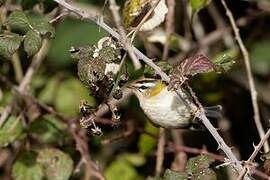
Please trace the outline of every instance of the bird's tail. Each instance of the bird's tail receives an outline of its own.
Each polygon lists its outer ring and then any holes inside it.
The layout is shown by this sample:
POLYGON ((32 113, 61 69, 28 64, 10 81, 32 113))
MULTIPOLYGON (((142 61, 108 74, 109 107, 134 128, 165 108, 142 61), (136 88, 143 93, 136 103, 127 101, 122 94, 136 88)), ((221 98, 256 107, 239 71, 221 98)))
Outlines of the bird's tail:
POLYGON ((207 117, 218 119, 222 117, 222 106, 220 105, 214 105, 216 106, 212 106, 204 107, 206 114, 207 117))

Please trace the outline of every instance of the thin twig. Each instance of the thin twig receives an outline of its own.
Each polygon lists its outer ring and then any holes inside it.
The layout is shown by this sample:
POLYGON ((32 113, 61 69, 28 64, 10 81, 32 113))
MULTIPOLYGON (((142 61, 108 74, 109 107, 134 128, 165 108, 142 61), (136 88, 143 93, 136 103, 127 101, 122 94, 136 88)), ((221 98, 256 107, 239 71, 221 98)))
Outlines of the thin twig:
POLYGON ((49 21, 49 23, 52 23, 50 24, 57 22, 58 21, 62 18, 68 15, 69 13, 65 8, 59 15, 49 21))
MULTIPOLYGON (((101 19, 96 18, 95 16, 90 14, 71 4, 66 2, 63 0, 54 0, 54 1, 73 12, 79 15, 84 19, 95 23, 106 31, 114 37, 121 40, 121 36, 114 30, 109 26, 101 19)), ((150 59, 138 50, 136 47, 132 46, 132 48, 137 57, 142 60, 151 67, 161 76, 164 81, 169 82, 169 77, 163 72, 159 66, 155 65, 151 59, 150 59)), ((127 47, 123 47, 126 48, 127 51, 127 47)))
POLYGON ((194 148, 186 146, 181 145, 177 145, 174 143, 170 143, 172 142, 168 143, 168 150, 171 151, 183 152, 195 154, 204 154, 209 156, 215 159, 216 160, 223 162, 225 161, 225 157, 221 155, 216 154, 206 151, 208 150, 202 149, 194 148))
MULTIPOLYGON (((166 150, 166 152, 182 152, 194 154, 202 154, 207 155, 218 161, 224 162, 227 161, 226 157, 222 155, 217 154, 207 151, 208 150, 204 148, 200 149, 192 147, 190 147, 182 145, 178 145, 172 142, 167 142, 166 145, 167 145, 166 150)), ((256 175, 262 178, 269 180, 270 178, 268 175, 261 171, 256 169, 255 167, 251 167, 250 169, 250 173, 253 175, 256 175)), ((137 130, 141 133, 143 133, 154 139, 158 138, 153 134, 143 130, 144 129, 139 129, 137 130)))
MULTIPOLYGON (((217 29, 220 29, 226 27, 226 24, 224 19, 221 15, 220 11, 217 8, 215 2, 211 2, 207 7, 207 9, 212 18, 214 23, 215 23, 217 29)), ((235 45, 233 37, 231 33, 225 31, 223 35, 221 36, 226 47, 232 49, 236 48, 235 47, 235 45)))
MULTIPOLYGON (((199 13, 195 13, 193 12, 190 4, 187 5, 187 10, 188 16, 190 20, 190 24, 191 28, 194 33, 194 36, 199 43, 203 39, 205 35, 205 31, 201 21, 198 14, 199 13)), ((204 52, 202 53, 206 53, 208 51, 208 47, 206 47, 203 49, 200 50, 204 52)))
MULTIPOLYGON (((169 50, 170 44, 171 35, 174 31, 174 25, 175 5, 175 0, 167 0, 168 10, 168 12, 166 16, 165 26, 166 40, 163 49, 162 59, 165 61, 168 61, 169 50)), ((177 151, 176 150, 174 160, 171 166, 171 169, 177 171, 184 171, 187 161, 187 155, 185 152, 181 152, 177 151)), ((171 130, 174 142, 177 145, 183 145, 184 142, 183 141, 182 130, 180 129, 176 129, 178 130, 171 130)))
MULTIPOLYGON (((233 163, 238 172, 240 173, 241 169, 242 169, 242 165, 241 164, 234 155, 231 150, 226 144, 223 139, 224 138, 218 138, 216 137, 220 136, 216 130, 212 125, 205 115, 205 113, 201 113, 200 111, 204 111, 201 104, 190 86, 188 85, 187 84, 188 90, 189 90, 191 95, 195 101, 196 103, 200 108, 199 108, 200 110, 196 112, 196 117, 198 117, 207 128, 209 131, 218 143, 219 147, 217 148, 221 148, 223 150, 227 157, 231 157, 233 159, 230 159, 231 163, 233 163), (208 128, 208 127, 212 126, 214 128, 208 128)), ((246 179, 249 179, 247 176, 246 179)))
POLYGON ((270 135, 270 129, 268 129, 267 133, 265 135, 261 140, 257 146, 255 146, 254 150, 250 157, 249 158, 246 162, 245 164, 247 165, 242 169, 242 170, 240 174, 237 179, 238 180, 242 180, 244 176, 249 168, 248 166, 251 164, 252 164, 252 162, 256 156, 257 155, 264 144, 265 143, 266 143, 270 135))
POLYGON ((69 123, 69 130, 73 137, 76 143, 76 147, 79 152, 80 152, 82 159, 82 160, 85 165, 85 179, 91 179, 91 177, 92 175, 96 177, 100 180, 105 180, 105 179, 101 173, 94 169, 96 165, 91 161, 89 154, 89 152, 87 140, 85 136, 85 133, 81 132, 83 131, 77 127, 77 123, 75 122, 72 123, 69 123))
MULTIPOLYGON (((29 94, 24 92, 22 93, 19 91, 18 90, 17 86, 14 85, 8 78, 1 74, 0 75, 0 81, 1 81, 9 88, 13 90, 16 96, 22 96, 32 101, 32 103, 36 104, 45 111, 50 114, 61 120, 65 123, 66 123, 69 118, 64 116, 63 114, 56 111, 55 111, 53 107, 49 106, 48 105, 41 102, 33 96, 29 95, 29 94)), ((111 126, 115 124, 109 119, 98 117, 95 118, 95 123, 107 126, 111 126)), ((99 116, 101 116, 108 111, 107 105, 103 104, 96 113, 99 116)), ((130 95, 125 89, 123 93, 124 95, 123 100, 124 100, 130 95)), ((116 103, 114 99, 111 99, 108 103, 114 104, 115 105, 116 103)), ((75 121, 79 121, 79 117, 78 119, 75 121)))
POLYGON ((16 81, 19 83, 22 81, 23 77, 23 72, 19 56, 17 52, 13 54, 12 57, 12 63, 15 74, 16 81))
MULTIPOLYGON (((123 97, 119 100, 115 100, 117 99, 112 98, 108 100, 108 103, 104 103, 99 106, 96 112, 85 119, 84 120, 82 123, 82 126, 85 127, 89 127, 92 123, 93 119, 95 119, 95 123, 97 120, 97 124, 99 122, 97 117, 100 117, 107 113, 109 111, 109 107, 108 104, 109 104, 113 107, 117 106, 120 103, 128 98, 132 93, 133 92, 129 89, 123 89, 123 97)), ((113 125, 113 123, 110 124, 113 125)))
POLYGON ((133 42, 137 33, 141 28, 145 22, 151 15, 160 2, 162 0, 158 0, 146 14, 137 26, 133 32, 131 39, 131 42, 133 42))
POLYGON ((164 155, 165 139, 165 129, 163 128, 159 128, 159 136, 157 152, 156 161, 155 176, 159 177, 161 175, 162 167, 164 159, 164 155))
MULTIPOLYGON (((166 152, 184 152, 193 154, 198 155, 196 154, 201 154, 209 156, 217 161, 224 162, 226 161, 226 157, 225 157, 222 155, 217 154, 210 152, 203 148, 201 149, 191 147, 180 145, 176 145, 175 143, 169 142, 168 144, 167 142, 166 152)), ((251 167, 250 169, 250 173, 257 176, 261 177, 261 178, 269 180, 270 177, 268 175, 261 171, 256 169, 255 167, 251 167)), ((152 137, 151 135, 150 137, 152 137)))
MULTIPOLYGON (((251 97, 253 109, 254 111, 254 119, 258 133, 259 133, 260 139, 261 139, 265 136, 265 132, 261 123, 259 111, 259 109, 257 97, 257 93, 253 77, 251 70, 250 63, 250 59, 249 54, 243 42, 239 33, 239 29, 236 24, 236 22, 234 18, 232 13, 228 7, 225 1, 226 0, 221 0, 222 4, 226 11, 226 15, 227 15, 229 19, 233 30, 235 35, 235 38, 239 46, 243 56, 246 70, 247 75, 249 84, 251 97)), ((269 144, 267 141, 264 145, 264 151, 267 152, 269 151, 269 144)))
POLYGON ((95 164, 91 160, 89 154, 87 139, 86 134, 84 130, 79 128, 78 126, 77 119, 73 119, 66 117, 62 114, 54 110, 54 108, 45 104, 41 102, 33 96, 29 95, 28 93, 19 91, 19 89, 15 86, 4 76, 0 74, 0 81, 4 82, 9 88, 13 89, 16 95, 24 97, 31 101, 32 103, 37 105, 40 109, 44 110, 45 112, 54 116, 58 119, 60 120, 67 125, 68 130, 72 136, 76 143, 76 147, 77 149, 80 153, 82 158, 82 162, 84 163, 85 167, 85 179, 91 179, 91 176, 94 176, 101 180, 102 178, 102 180, 105 178, 98 171, 95 164))
POLYGON ((125 46, 132 61, 135 69, 137 70, 141 68, 141 65, 132 48, 132 46, 127 37, 125 30, 121 24, 121 18, 118 11, 119 11, 119 6, 116 5, 115 0, 109 0, 110 4, 110 8, 116 25, 121 37, 123 45, 125 46))
POLYGON ((125 138, 126 138, 132 135, 135 131, 134 123, 130 120, 126 123, 126 127, 125 131, 119 134, 118 134, 115 136, 102 140, 101 143, 102 145, 106 145, 118 140, 125 138))
MULTIPOLYGON (((181 151, 175 151, 174 161, 173 162, 171 166, 171 169, 177 171, 183 172, 185 169, 188 157, 186 153, 187 152, 181 151)), ((174 145, 178 147, 178 146, 182 146, 184 145, 183 134, 183 130, 181 129, 177 129, 175 130, 171 130, 172 135, 173 139, 174 145)))
POLYGON ((125 64, 125 62, 127 54, 126 52, 123 56, 119 65, 119 70, 116 76, 116 79, 112 89, 108 97, 109 97, 110 100, 113 96, 114 91, 118 88, 121 78, 123 67, 125 64))
MULTIPOLYGON (((196 114, 199 119, 201 119, 202 122, 206 127, 215 139, 217 142, 219 146, 224 152, 228 158, 232 163, 231 165, 239 172, 241 171, 242 167, 241 162, 237 160, 237 159, 231 150, 224 141, 217 131, 210 122, 206 116, 204 111, 198 111, 196 114)), ((93 16, 83 11, 79 8, 74 6, 69 3, 68 3, 63 0, 53 0, 73 12, 79 15, 84 19, 92 22, 92 21, 109 33, 114 37, 117 39, 120 39, 120 35, 105 23, 99 19, 97 19, 93 16)), ((170 78, 160 69, 160 67, 155 64, 152 60, 147 57, 136 48, 133 45, 132 48, 139 59, 143 60, 146 64, 153 68, 156 72, 165 82, 169 82, 170 78)), ((180 89, 176 92, 179 92, 180 90, 180 94, 184 95, 183 91, 181 94, 181 89, 180 89)))
POLYGON ((165 25, 166 29, 166 41, 163 48, 163 53, 162 58, 163 60, 167 60, 169 52, 170 40, 171 35, 174 31, 174 15, 175 9, 174 11, 175 7, 175 0, 167 0, 168 8, 168 13, 167 13, 165 25))
MULTIPOLYGON (((43 42, 42 46, 38 53, 33 57, 31 65, 28 67, 27 71, 20 84, 18 88, 18 90, 22 93, 26 91, 28 86, 32 81, 34 73, 37 71, 40 65, 45 58, 45 57, 47 54, 49 47, 49 42, 46 38, 43 42)), ((1 114, 0 121, 0 128, 4 123, 6 119, 7 119, 10 114, 12 110, 12 108, 15 103, 16 99, 13 99, 11 103, 5 107, 1 114)))

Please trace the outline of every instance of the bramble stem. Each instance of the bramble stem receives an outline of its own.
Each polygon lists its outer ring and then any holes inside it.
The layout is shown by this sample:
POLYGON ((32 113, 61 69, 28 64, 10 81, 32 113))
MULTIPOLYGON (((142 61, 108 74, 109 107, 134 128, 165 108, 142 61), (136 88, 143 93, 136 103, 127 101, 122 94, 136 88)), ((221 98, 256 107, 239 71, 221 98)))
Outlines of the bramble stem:
MULTIPOLYGON (((222 137, 219 135, 217 131, 210 122, 206 116, 204 111, 200 109, 196 114, 198 118, 199 118, 209 131, 217 142, 219 146, 220 149, 222 149, 231 163, 230 163, 239 173, 243 167, 242 167, 241 163, 236 157, 231 150, 224 141, 222 137)), ((109 33, 114 37, 117 39, 121 40, 120 35, 100 19, 95 18, 95 16, 91 15, 77 7, 71 4, 66 2, 63 0, 54 0, 54 1, 73 12, 79 15, 84 19, 87 21, 95 22, 95 23, 109 33)), ((136 47, 132 46, 132 48, 137 57, 142 60, 148 65, 153 68, 156 72, 162 79, 163 81, 167 82, 171 81, 168 75, 162 71, 160 67, 158 66, 150 59, 138 50, 136 47)), ((184 94, 181 89, 178 89, 177 92, 179 94, 184 98, 183 94, 184 94)), ((250 178, 246 176, 245 179, 250 179, 250 178)))

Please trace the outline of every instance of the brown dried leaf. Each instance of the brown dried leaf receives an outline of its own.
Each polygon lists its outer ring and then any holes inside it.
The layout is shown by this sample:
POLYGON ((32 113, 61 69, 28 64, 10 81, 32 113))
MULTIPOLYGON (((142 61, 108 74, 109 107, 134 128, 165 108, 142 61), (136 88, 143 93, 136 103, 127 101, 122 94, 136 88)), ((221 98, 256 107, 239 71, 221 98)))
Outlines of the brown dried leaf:
POLYGON ((200 73, 207 73, 213 71, 215 67, 215 64, 210 61, 210 59, 203 55, 199 54, 199 55, 192 56, 187 58, 182 61, 173 69, 170 82, 168 86, 168 89, 171 89, 176 88, 182 85, 188 78, 188 76, 193 76, 200 73))
POLYGON ((183 76, 181 77, 189 76, 193 76, 200 73, 205 73, 213 71, 215 65, 212 63, 210 59, 203 55, 199 54, 199 55, 192 56, 185 59, 177 66, 173 72, 174 75, 183 76))

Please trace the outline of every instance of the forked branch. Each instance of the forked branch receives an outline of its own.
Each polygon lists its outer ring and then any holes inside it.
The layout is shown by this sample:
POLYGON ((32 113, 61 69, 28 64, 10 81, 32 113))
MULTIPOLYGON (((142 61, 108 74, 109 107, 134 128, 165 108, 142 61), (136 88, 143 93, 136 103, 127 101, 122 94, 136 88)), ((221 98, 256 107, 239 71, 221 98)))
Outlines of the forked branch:
MULTIPOLYGON (((245 67, 248 79, 250 90, 251 97, 254 114, 254 119, 258 133, 259 133, 260 139, 263 139, 265 135, 265 132, 261 123, 259 111, 258 101, 257 96, 257 92, 255 86, 254 79, 252 75, 250 63, 250 57, 248 52, 242 40, 239 32, 239 28, 237 27, 236 22, 234 18, 232 13, 228 7, 225 1, 226 0, 221 0, 222 4, 226 11, 226 15, 227 15, 230 21, 233 31, 235 35, 235 39, 237 42, 239 46, 243 56, 245 67)), ((264 145, 264 151, 267 152, 269 151, 269 145, 267 141, 264 145)))

